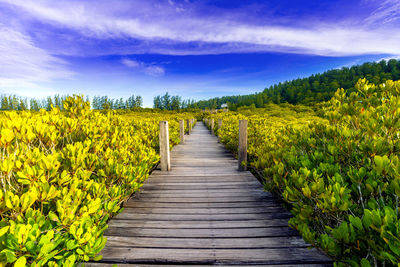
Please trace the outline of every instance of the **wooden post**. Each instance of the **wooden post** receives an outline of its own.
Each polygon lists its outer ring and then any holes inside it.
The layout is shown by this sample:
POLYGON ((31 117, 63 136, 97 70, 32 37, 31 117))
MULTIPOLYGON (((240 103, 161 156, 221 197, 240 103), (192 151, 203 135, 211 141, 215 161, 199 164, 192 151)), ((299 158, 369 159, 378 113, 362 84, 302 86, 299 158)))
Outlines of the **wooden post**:
POLYGON ((248 122, 247 120, 239 120, 239 138, 238 157, 238 165, 239 171, 246 171, 247 169, 247 128, 248 122), (242 163, 246 164, 246 165, 242 166, 242 163))
MULTIPOLYGON (((220 130, 222 127, 222 119, 218 119, 218 130, 220 130)), ((219 131, 218 132, 218 143, 222 142, 221 141, 219 135, 219 131)))
POLYGON ((211 119, 211 123, 210 121, 211 127, 211 132, 214 136, 214 119, 211 119))
POLYGON ((169 140, 169 138, 168 121, 160 121, 159 125, 160 127, 159 139, 160 153, 161 171, 170 171, 171 166, 170 161, 169 140))
POLYGON ((179 122, 180 128, 180 143, 183 144, 184 144, 184 133, 185 135, 184 130, 184 120, 180 120, 179 122))
POLYGON ((187 123, 188 135, 190 134, 190 120, 188 119, 187 118, 186 123, 187 123))

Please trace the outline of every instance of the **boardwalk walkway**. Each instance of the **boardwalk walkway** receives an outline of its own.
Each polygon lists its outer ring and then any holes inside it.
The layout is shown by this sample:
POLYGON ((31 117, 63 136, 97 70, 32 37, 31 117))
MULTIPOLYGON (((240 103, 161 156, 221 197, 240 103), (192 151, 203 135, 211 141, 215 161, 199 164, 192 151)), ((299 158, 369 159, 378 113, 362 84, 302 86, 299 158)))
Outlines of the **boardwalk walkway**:
POLYGON ((85 266, 110 266, 115 263, 119 266, 127 266, 120 263, 130 263, 134 266, 148 266, 170 264, 187 266, 192 264, 203 265, 249 265, 322 266, 329 265, 330 260, 315 249, 309 250, 297 232, 286 226, 290 215, 271 194, 263 191, 262 186, 250 172, 237 172, 237 162, 209 132, 202 123, 198 123, 190 136, 186 136, 186 143, 175 147, 171 154, 172 171, 167 172, 154 171, 140 194, 126 203, 124 211, 110 221, 106 234, 108 241, 105 248, 102 252, 103 258, 101 262, 96 264, 89 264, 85 266))

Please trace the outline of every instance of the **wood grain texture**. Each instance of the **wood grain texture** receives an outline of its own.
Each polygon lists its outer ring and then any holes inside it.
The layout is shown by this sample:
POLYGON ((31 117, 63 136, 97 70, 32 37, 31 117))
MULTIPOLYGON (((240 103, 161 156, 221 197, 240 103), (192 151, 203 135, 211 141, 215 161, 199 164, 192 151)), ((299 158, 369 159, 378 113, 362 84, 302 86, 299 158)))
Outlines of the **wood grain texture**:
MULTIPOLYGON (((170 155, 171 171, 167 172, 155 170, 143 186, 140 192, 123 204, 125 210, 111 220, 105 234, 108 240, 105 249, 100 253, 103 257, 99 263, 87 263, 86 266, 101 267, 108 267, 114 264, 121 266, 211 266, 215 265, 224 266, 331 266, 331 260, 316 249, 308 249, 309 245, 305 243, 295 230, 288 227, 288 219, 292 216, 271 193, 263 191, 263 187, 249 171, 238 171, 238 161, 233 158, 203 124, 196 124, 190 135, 185 137, 185 142, 175 146, 170 155)), ((185 123, 189 130, 194 121, 189 120, 185 123)))
POLYGON ((243 249, 189 249, 151 248, 119 247, 107 247, 102 251, 103 257, 103 261, 108 262, 133 263, 154 263, 158 262, 179 264, 183 262, 188 263, 195 264, 286 264, 302 262, 303 263, 328 263, 330 259, 325 256, 314 249, 310 250, 306 248, 285 248, 243 249))

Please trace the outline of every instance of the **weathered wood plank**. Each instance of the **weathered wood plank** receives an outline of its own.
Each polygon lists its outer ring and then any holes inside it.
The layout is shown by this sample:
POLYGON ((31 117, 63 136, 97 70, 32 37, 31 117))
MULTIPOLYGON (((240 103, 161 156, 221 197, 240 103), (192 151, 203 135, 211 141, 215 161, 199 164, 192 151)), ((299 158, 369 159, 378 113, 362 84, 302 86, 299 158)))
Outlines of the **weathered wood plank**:
POLYGON ((164 220, 173 221, 224 221, 228 220, 232 221, 239 220, 250 220, 273 219, 287 219, 292 217, 289 212, 283 213, 270 213, 248 214, 212 214, 214 215, 202 214, 199 215, 195 214, 138 214, 126 213, 125 212, 118 214, 115 218, 121 219, 138 220, 159 220, 166 221, 164 220))
POLYGON ((152 248, 136 248, 114 247, 106 247, 101 253, 103 256, 102 262, 112 262, 133 263, 137 262, 142 263, 175 263, 224 264, 288 264, 302 262, 303 264, 308 263, 327 263, 331 260, 314 249, 310 250, 306 248, 294 248, 238 249, 174 249, 152 248))
POLYGON ((158 193, 154 193, 150 191, 150 192, 141 193, 139 198, 178 198, 178 197, 182 198, 186 197, 187 198, 205 198, 209 196, 227 197, 241 199, 241 198, 260 197, 258 198, 264 197, 266 198, 270 196, 261 191, 259 192, 250 192, 242 191, 244 192, 231 193, 215 192, 214 194, 211 192, 198 193, 182 192, 178 192, 174 193, 166 191, 165 191, 158 193))
POLYGON ((234 176, 228 176, 224 177, 218 176, 156 176, 151 176, 151 179, 148 180, 147 183, 155 183, 159 182, 178 183, 182 182, 193 183, 214 183, 214 182, 218 183, 241 182, 252 182, 256 181, 258 182, 254 176, 250 177, 234 176))
POLYGON ((153 196, 149 194, 143 194, 136 196, 133 200, 138 199, 136 200, 151 202, 158 202, 169 203, 173 202, 177 203, 181 202, 190 203, 228 203, 248 202, 267 201, 275 199, 271 196, 244 196, 246 197, 240 196, 226 196, 214 197, 210 196, 210 197, 205 196, 201 197, 175 197, 170 195, 168 196, 153 196))
POLYGON ((290 247, 297 248, 301 247, 304 248, 310 246, 304 242, 303 239, 297 236, 281 237, 244 238, 215 238, 217 239, 209 238, 171 238, 149 237, 139 237, 133 238, 125 236, 107 236, 107 244, 113 247, 140 247, 144 248, 148 247, 169 248, 210 248, 208 249, 216 248, 220 249, 223 248, 227 249, 232 248, 247 248, 251 249, 256 248, 285 248, 290 247))
MULTIPOLYGON (((310 263, 306 264, 294 264, 286 265, 288 264, 281 265, 283 264, 275 265, 277 264, 271 265, 258 264, 255 266, 260 267, 329 267, 333 265, 331 264, 321 264, 310 263)), ((133 264, 118 264, 118 267, 129 267, 127 266, 134 267, 158 267, 161 265, 157 264, 140 264, 137 263, 133 264)), ((98 263, 88 262, 90 263, 85 263, 85 267, 113 267, 113 263, 98 263)), ((196 265, 189 264, 185 264, 185 266, 207 267, 216 266, 214 265, 202 265, 194 264, 196 265)), ((168 264, 168 267, 182 267, 182 265, 178 265, 168 264)), ((238 265, 222 265, 225 267, 237 267, 238 265)), ((253 267, 256 265, 240 265, 242 267, 253 267)))
POLYGON ((254 182, 245 182, 211 183, 164 183, 160 182, 158 183, 148 183, 143 186, 141 190, 182 190, 203 189, 207 190, 214 189, 243 189, 247 188, 252 189, 260 189, 260 183, 254 182))
POLYGON ((257 228, 240 228, 236 229, 232 228, 222 229, 163 229, 153 228, 111 227, 106 230, 105 234, 106 236, 145 237, 168 237, 175 238, 173 237, 188 238, 226 238, 230 237, 239 238, 246 237, 251 238, 260 237, 277 237, 296 236, 299 234, 294 230, 285 226, 283 227, 257 228))
POLYGON ((177 190, 172 189, 170 190, 158 189, 144 190, 139 193, 144 194, 172 194, 176 195, 183 194, 210 194, 214 195, 227 194, 241 194, 252 195, 259 194, 263 195, 267 193, 260 188, 223 188, 217 189, 219 188, 207 189, 201 189, 193 188, 195 189, 177 190))
POLYGON ((271 213, 282 212, 284 213, 288 211, 279 206, 271 206, 269 207, 264 207, 230 208, 232 207, 226 208, 197 208, 195 209, 190 207, 188 208, 162 208, 152 207, 148 208, 134 207, 135 208, 126 207, 124 211, 125 213, 148 214, 196 214, 198 215, 203 214, 207 215, 220 214, 248 214, 271 213))
POLYGON ((280 202, 275 200, 267 201, 263 201, 257 202, 259 201, 249 202, 207 202, 203 203, 179 202, 167 202, 143 201, 132 199, 126 202, 122 205, 126 208, 150 208, 154 207, 161 208, 191 208, 195 209, 200 208, 246 208, 269 207, 273 207, 280 206, 280 202))
POLYGON ((212 228, 213 229, 240 228, 256 228, 279 227, 288 226, 288 222, 287 219, 278 219, 258 220, 254 220, 220 221, 166 221, 134 220, 130 220, 120 219, 115 218, 109 222, 109 227, 132 227, 168 229, 170 228, 187 229, 202 229, 200 228, 208 229, 212 228))
POLYGON ((144 190, 148 192, 153 191, 160 190, 169 191, 169 190, 173 191, 177 190, 186 191, 193 190, 191 189, 195 188, 199 190, 207 190, 205 191, 213 190, 234 189, 239 189, 243 190, 247 189, 250 190, 254 189, 259 190, 261 186, 256 184, 252 185, 232 185, 228 184, 222 185, 207 185, 199 183, 200 184, 192 186, 186 185, 172 184, 168 185, 154 184, 147 184, 142 187, 142 190, 144 190))

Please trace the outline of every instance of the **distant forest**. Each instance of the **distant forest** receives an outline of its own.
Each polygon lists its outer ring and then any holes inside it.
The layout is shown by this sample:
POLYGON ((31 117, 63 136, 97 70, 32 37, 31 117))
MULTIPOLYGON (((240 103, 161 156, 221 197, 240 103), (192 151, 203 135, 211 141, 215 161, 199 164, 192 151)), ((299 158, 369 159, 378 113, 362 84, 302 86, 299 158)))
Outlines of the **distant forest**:
POLYGON ((230 110, 235 110, 239 107, 244 106, 264 107, 264 104, 273 103, 277 104, 284 103, 310 105, 325 101, 330 100, 338 88, 343 88, 350 92, 354 90, 354 86, 360 78, 365 78, 372 83, 377 84, 385 82, 387 80, 400 80, 400 61, 392 59, 393 60, 368 63, 366 63, 348 68, 344 67, 340 69, 329 70, 321 74, 316 74, 306 78, 301 78, 273 85, 267 88, 263 92, 247 95, 225 96, 197 102, 193 105, 201 109, 208 108, 212 109, 221 107, 221 104, 227 103, 230 110))
MULTIPOLYGON (((365 78, 372 83, 377 84, 382 83, 388 80, 400 80, 400 61, 392 59, 393 60, 368 63, 347 68, 347 67, 327 71, 321 74, 316 74, 306 78, 301 78, 273 85, 267 88, 263 92, 246 95, 242 95, 218 97, 207 100, 195 101, 190 99, 184 100, 179 96, 172 96, 167 93, 162 96, 156 96, 153 100, 154 108, 164 110, 197 109, 210 109, 221 108, 222 104, 227 103, 230 110, 235 110, 239 107, 246 106, 260 108, 267 104, 272 103, 278 104, 284 103, 310 105, 329 100, 334 94, 338 88, 343 88, 350 92, 354 90, 354 86, 360 78, 365 78)), ((63 100, 68 96, 63 96, 57 95, 40 100, 21 97, 14 95, 6 95, 0 95, 0 110, 38 110, 43 109, 50 110, 51 106, 58 107, 63 110, 63 100)), ((92 99, 91 104, 93 109, 101 110, 118 109, 133 109, 143 107, 143 100, 141 96, 132 96, 127 99, 114 99, 107 96, 96 96, 92 99)))
MULTIPOLYGON (((10 95, 2 94, 0 97, 0 110, 24 110, 39 111, 40 109, 51 110, 52 106, 57 107, 61 110, 64 110, 63 102, 69 95, 56 95, 52 97, 48 97, 40 100, 32 98, 28 99, 28 98, 21 97, 14 95, 10 95)), ((122 98, 118 99, 113 99, 106 96, 94 96, 91 102, 92 108, 98 110, 121 109, 128 109, 139 108, 143 106, 143 98, 140 96, 136 96, 132 95, 126 100, 122 98)), ((86 101, 90 101, 88 97, 86 97, 86 101)))

